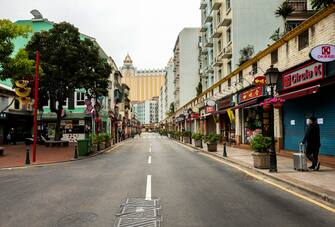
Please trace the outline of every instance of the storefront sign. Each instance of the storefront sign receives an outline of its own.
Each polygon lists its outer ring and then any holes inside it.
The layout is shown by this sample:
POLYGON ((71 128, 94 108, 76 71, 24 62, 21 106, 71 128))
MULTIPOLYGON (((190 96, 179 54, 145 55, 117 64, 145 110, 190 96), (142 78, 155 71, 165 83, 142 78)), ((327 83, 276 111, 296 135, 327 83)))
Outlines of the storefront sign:
POLYGON ((206 106, 206 113, 213 113, 215 110, 214 106, 206 106))
POLYGON ((263 89, 264 88, 259 86, 254 88, 253 88, 243 92, 239 94, 239 101, 240 103, 254 99, 260 97, 264 95, 263 89))
POLYGON ((185 120, 185 116, 184 115, 180 115, 176 118, 176 122, 180 122, 185 120))
POLYGON ((315 63, 310 63, 290 72, 283 75, 282 78, 283 83, 282 84, 282 90, 285 90, 290 89, 294 87, 313 82, 324 78, 324 65, 321 63, 317 62, 315 63))
POLYGON ((198 113, 199 112, 199 108, 197 107, 193 107, 193 109, 192 109, 194 113, 198 113))
POLYGON ((192 119, 196 119, 199 118, 199 113, 192 113, 191 116, 192 119))
POLYGON ((257 76, 256 78, 255 76, 254 82, 255 86, 262 86, 266 85, 266 77, 264 76, 257 76))
POLYGON ((228 98, 224 98, 217 101, 217 108, 219 111, 222 110, 226 109, 232 106, 232 102, 231 97, 226 97, 228 98))
POLYGON ((206 105, 211 107, 215 106, 216 102, 213 100, 207 100, 206 103, 206 105))
POLYGON ((310 53, 310 57, 315 60, 319 62, 330 62, 335 60, 335 45, 327 44, 323 44, 313 48, 310 53))

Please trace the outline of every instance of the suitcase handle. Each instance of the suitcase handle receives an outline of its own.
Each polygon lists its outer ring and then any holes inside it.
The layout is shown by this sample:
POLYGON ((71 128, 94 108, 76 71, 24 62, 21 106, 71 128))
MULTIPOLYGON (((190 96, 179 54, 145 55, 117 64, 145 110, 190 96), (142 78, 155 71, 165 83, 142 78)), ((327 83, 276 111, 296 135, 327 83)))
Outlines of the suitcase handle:
POLYGON ((305 145, 300 143, 299 146, 299 152, 301 153, 305 153, 305 145))

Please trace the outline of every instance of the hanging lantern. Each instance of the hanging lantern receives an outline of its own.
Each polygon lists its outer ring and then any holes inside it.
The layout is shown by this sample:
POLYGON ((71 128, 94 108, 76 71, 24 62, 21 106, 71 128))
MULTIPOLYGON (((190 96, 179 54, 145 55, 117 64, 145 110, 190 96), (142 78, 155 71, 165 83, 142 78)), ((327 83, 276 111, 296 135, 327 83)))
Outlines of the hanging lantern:
POLYGON ((25 97, 29 96, 31 92, 31 88, 15 88, 15 92, 17 96, 21 97, 25 97))
POLYGON ((27 87, 28 83, 29 85, 29 81, 27 80, 17 80, 19 81, 15 81, 15 85, 20 88, 24 88, 27 87))

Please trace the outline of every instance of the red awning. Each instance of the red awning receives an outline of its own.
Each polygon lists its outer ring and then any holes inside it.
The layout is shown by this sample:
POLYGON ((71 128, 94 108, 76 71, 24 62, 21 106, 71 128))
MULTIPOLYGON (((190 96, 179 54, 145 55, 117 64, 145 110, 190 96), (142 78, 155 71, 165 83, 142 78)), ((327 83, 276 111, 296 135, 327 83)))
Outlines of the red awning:
POLYGON ((282 98, 286 100, 287 100, 300 97, 311 94, 314 94, 319 91, 318 90, 320 87, 320 85, 315 85, 317 86, 314 86, 306 88, 299 90, 284 94, 278 96, 278 98, 282 98))
POLYGON ((246 102, 238 105, 232 108, 232 110, 239 109, 253 105, 257 104, 258 100, 256 99, 252 99, 254 100, 248 101, 246 102))

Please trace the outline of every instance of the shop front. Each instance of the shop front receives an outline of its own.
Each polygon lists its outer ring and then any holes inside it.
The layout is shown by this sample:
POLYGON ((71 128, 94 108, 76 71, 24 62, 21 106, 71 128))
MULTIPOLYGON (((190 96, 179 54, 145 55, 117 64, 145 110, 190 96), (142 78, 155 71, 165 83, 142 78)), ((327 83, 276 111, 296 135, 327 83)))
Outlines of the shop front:
POLYGON ((234 114, 232 110, 231 109, 234 105, 233 101, 232 96, 227 96, 229 97, 226 97, 216 101, 217 105, 217 114, 219 115, 220 129, 220 133, 222 137, 223 141, 230 142, 235 142, 235 128, 234 114))
POLYGON ((203 129, 204 134, 215 133, 216 133, 216 120, 214 114, 216 110, 215 106, 207 106, 209 105, 205 106, 202 117, 203 120, 204 130, 203 129))
POLYGON ((335 62, 324 63, 313 61, 309 61, 283 72, 281 79, 280 97, 285 99, 282 111, 283 139, 283 149, 288 150, 295 151, 299 149, 299 144, 302 140, 307 126, 307 119, 312 116, 316 117, 320 128, 321 143, 320 154, 335 156, 335 101, 334 97, 335 81, 335 62))
POLYGON ((265 136, 270 136, 270 113, 264 110, 259 104, 264 98, 267 95, 263 86, 258 86, 256 87, 252 87, 246 90, 239 93, 238 96, 238 105, 233 108, 235 109, 239 109, 240 118, 240 123, 239 121, 241 132, 238 134, 241 135, 241 144, 249 144, 252 137, 258 134, 262 134, 265 136))

